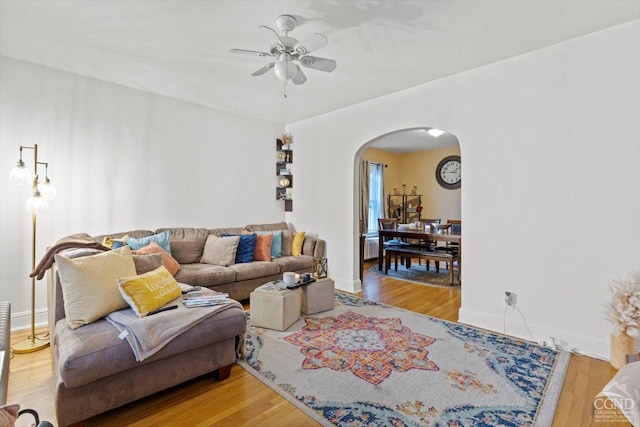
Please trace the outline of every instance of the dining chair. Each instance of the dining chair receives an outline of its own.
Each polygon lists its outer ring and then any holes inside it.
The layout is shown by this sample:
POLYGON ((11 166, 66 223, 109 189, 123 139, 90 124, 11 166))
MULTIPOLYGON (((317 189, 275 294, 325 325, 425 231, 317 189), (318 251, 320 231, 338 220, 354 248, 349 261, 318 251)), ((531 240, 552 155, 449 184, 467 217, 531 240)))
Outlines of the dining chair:
MULTIPOLYGON (((451 226, 446 230, 447 234, 456 235, 461 235, 462 225, 461 220, 448 219, 447 224, 451 226)), ((456 242, 446 242, 444 246, 438 247, 435 249, 445 251, 449 253, 458 254, 459 250, 459 244, 456 242)))
MULTIPOLYGON (((396 230, 398 227, 398 218, 378 218, 378 230, 396 230)), ((402 245, 406 245, 406 243, 396 238, 383 238, 383 249, 390 247, 398 246, 402 245)), ((397 264, 397 255, 395 261, 397 264)), ((401 261, 404 262, 404 260, 401 261)))

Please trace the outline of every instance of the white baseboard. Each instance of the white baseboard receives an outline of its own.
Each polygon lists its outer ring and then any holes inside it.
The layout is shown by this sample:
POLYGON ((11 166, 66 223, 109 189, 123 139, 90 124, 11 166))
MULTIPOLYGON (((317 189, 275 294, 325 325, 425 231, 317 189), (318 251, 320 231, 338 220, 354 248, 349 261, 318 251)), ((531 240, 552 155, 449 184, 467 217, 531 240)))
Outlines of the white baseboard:
POLYGON ((335 289, 350 293, 356 293, 362 291, 362 282, 359 280, 340 279, 342 278, 331 277, 334 281, 335 285, 335 289))
MULTIPOLYGON (((11 331, 15 331, 29 329, 31 326, 31 311, 23 311, 21 312, 16 312, 11 314, 11 331)), ((35 314, 35 324, 36 328, 46 327, 48 324, 48 311, 45 307, 40 309, 36 309, 35 314)))
POLYGON ((605 342, 593 336, 582 335, 559 329, 553 329, 543 326, 525 322, 521 315, 520 310, 516 309, 507 309, 504 324, 502 316, 461 309, 459 311, 459 322, 484 329, 506 334, 514 337, 535 342, 548 341, 551 336, 560 349, 571 349, 580 354, 608 361, 610 352, 608 340, 605 342))

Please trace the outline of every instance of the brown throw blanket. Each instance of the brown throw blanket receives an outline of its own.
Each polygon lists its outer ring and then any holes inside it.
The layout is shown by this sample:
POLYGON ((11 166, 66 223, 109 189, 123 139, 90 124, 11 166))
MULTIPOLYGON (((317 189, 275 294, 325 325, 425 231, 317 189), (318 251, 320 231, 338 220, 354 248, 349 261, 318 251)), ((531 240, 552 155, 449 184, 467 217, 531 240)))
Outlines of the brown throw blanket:
POLYGON ((93 239, 89 234, 83 233, 78 233, 63 238, 57 241, 45 254, 34 270, 30 275, 30 277, 36 277, 39 281, 43 278, 46 272, 54 263, 54 255, 64 250, 71 249, 82 248, 99 249, 97 250, 107 251, 111 249, 93 239))

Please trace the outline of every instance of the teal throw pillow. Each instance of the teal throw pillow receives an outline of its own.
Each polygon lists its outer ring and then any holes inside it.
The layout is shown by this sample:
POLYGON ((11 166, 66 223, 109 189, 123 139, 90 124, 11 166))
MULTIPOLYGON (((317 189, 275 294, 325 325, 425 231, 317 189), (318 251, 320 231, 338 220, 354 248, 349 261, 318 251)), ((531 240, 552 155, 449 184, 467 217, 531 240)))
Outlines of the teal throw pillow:
POLYGON ((166 230, 166 231, 139 239, 128 237, 127 236, 125 240, 127 244, 132 250, 136 250, 141 249, 146 246, 153 242, 157 243, 160 246, 168 253, 171 254, 170 245, 170 230, 166 230))
MULTIPOLYGON (((235 263, 249 263, 253 262, 255 248, 256 242, 256 233, 248 234, 239 235, 240 239, 237 249, 236 254, 235 263)), ((227 233, 221 235, 223 237, 238 236, 231 234, 225 234, 227 233)))

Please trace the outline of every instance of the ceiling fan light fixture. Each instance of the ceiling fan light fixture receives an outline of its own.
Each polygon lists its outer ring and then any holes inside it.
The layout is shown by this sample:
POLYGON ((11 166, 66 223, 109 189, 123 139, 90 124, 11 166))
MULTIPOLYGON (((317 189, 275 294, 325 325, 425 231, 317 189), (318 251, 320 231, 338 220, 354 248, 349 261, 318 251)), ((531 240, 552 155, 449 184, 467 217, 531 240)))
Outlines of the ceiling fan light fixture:
POLYGON ((437 138, 443 134, 445 133, 445 131, 440 129, 435 128, 431 128, 427 130, 427 132, 428 134, 436 138, 437 138))
POLYGON ((291 62, 289 55, 283 54, 280 60, 277 61, 274 67, 274 71, 277 77, 282 80, 285 81, 292 79, 296 75, 297 71, 297 66, 291 62))

